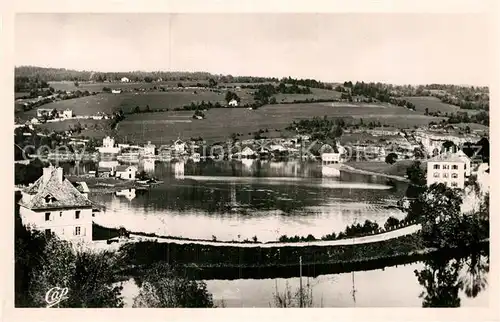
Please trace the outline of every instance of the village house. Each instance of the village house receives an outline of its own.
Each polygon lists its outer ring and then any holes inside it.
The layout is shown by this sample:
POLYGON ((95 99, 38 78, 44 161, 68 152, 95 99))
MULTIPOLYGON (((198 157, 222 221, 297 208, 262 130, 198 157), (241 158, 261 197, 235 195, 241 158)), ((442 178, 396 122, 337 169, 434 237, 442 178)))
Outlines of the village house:
POLYGON ((251 148, 247 146, 246 148, 245 146, 241 152, 242 153, 236 153, 236 155, 239 155, 244 158, 251 158, 255 156, 256 155, 255 151, 251 149, 251 148))
POLYGON ((120 94, 121 92, 121 90, 119 89, 113 89, 111 92, 114 94, 120 94))
POLYGON ((71 119, 73 116, 73 112, 71 111, 73 110, 67 109, 65 110, 60 113, 60 117, 66 119, 71 119))
POLYGON ((97 171, 97 176, 101 178, 108 178, 113 176, 113 170, 111 168, 105 167, 99 167, 97 171))
MULTIPOLYGON (((465 184, 465 178, 467 174, 467 160, 463 156, 455 154, 444 153, 429 159, 427 163, 427 185, 429 186, 435 183, 443 183, 448 187, 460 189, 463 189, 465 184)), ((470 175, 470 159, 469 161, 469 173, 470 175)))
POLYGON ((39 108, 41 109, 37 109, 37 117, 40 118, 46 116, 47 116, 47 117, 51 115, 53 111, 53 109, 39 108))
POLYGON ((344 147, 340 146, 335 146, 331 148, 331 151, 323 153, 321 155, 322 164, 324 165, 333 164, 337 164, 345 161, 346 155, 346 151, 344 147))
POLYGON ((124 179, 129 180, 135 180, 137 171, 138 169, 136 166, 130 165, 129 166, 125 165, 119 165, 116 169, 116 175, 115 173, 116 178, 124 179))
POLYGON ((228 104, 229 106, 233 107, 237 107, 238 105, 238 101, 235 99, 233 99, 229 101, 228 104))
POLYGON ((144 146, 143 153, 146 156, 153 156, 155 155, 155 151, 156 147, 154 144, 151 144, 151 141, 147 141, 149 142, 144 146))
POLYGON ((108 136, 103 139, 103 146, 98 148, 99 152, 102 153, 116 154, 117 153, 121 150, 119 149, 121 148, 115 147, 115 139, 108 136))
POLYGON ((129 78, 126 77, 122 77, 121 79, 121 83, 122 82, 128 83, 130 81, 129 78))
POLYGON ((85 192, 81 192, 68 180, 63 178, 63 169, 50 166, 43 169, 43 175, 34 183, 22 191, 22 198, 19 202, 20 208, 20 215, 24 225, 46 233, 48 235, 53 233, 62 239, 73 241, 81 241, 88 242, 92 240, 92 228, 93 206, 92 202, 86 197, 85 192))
POLYGON ((283 145, 279 144, 273 144, 269 146, 269 150, 271 151, 275 151, 282 152, 287 151, 287 150, 283 145))
POLYGON ((130 148, 130 144, 126 144, 122 143, 117 145, 120 150, 122 150, 130 148))
POLYGON ((175 152, 181 154, 185 152, 186 147, 186 143, 179 139, 178 139, 174 142, 173 147, 175 152))

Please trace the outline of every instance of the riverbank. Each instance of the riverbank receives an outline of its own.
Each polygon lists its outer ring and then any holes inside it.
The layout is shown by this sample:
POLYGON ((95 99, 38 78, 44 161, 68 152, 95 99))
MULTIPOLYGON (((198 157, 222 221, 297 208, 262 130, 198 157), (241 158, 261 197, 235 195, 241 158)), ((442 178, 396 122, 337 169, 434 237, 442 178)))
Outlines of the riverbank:
MULTIPOLYGON (((413 234, 419 231, 421 227, 420 224, 412 223, 411 225, 403 226, 399 226, 395 229, 388 230, 383 232, 372 233, 367 235, 355 237, 326 240, 320 239, 282 242, 280 241, 260 242, 256 241, 222 241, 198 239, 170 236, 159 236, 155 234, 151 234, 139 232, 128 232, 128 239, 123 239, 123 243, 132 243, 149 241, 150 242, 185 244, 193 244, 218 247, 267 248, 292 247, 307 247, 314 246, 319 247, 352 245, 378 242, 392 239, 407 235, 413 234)), ((93 226, 93 237, 95 248, 107 248, 107 239, 116 239, 119 235, 119 228, 107 228, 94 223, 93 226)))
POLYGON ((363 162, 356 161, 344 163, 340 164, 340 170, 343 171, 362 174, 369 175, 373 175, 404 182, 410 182, 405 176, 406 170, 414 161, 410 160, 403 160, 405 161, 400 161, 392 165, 382 162, 369 161, 363 162))

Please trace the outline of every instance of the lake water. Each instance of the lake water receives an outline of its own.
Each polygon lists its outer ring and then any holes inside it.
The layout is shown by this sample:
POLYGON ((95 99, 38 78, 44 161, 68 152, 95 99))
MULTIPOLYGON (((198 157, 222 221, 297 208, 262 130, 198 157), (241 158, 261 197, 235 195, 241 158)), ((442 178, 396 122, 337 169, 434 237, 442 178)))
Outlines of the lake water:
MULTIPOLYGON (((95 217, 95 222, 108 227, 124 226, 127 230, 149 232, 165 235, 210 239, 214 236, 219 240, 242 240, 256 236, 261 241, 275 240, 284 234, 305 236, 311 233, 317 237, 334 232, 338 233, 353 223, 361 223, 368 219, 383 224, 390 215, 401 219, 405 214, 392 207, 404 194, 407 186, 403 183, 389 184, 386 179, 325 169, 320 164, 293 162, 264 162, 245 160, 228 162, 140 163, 139 168, 159 178, 163 183, 146 191, 128 190, 112 194, 91 194, 90 198, 104 205, 107 210, 95 217)), ((319 267, 304 268, 303 285, 310 284, 314 307, 420 307, 424 305, 443 306, 457 305, 456 299, 460 299, 459 306, 487 306, 489 302, 487 285, 488 271, 484 264, 474 275, 464 267, 471 266, 464 262, 457 274, 451 267, 454 260, 442 260, 438 263, 428 260, 375 269, 371 268, 347 273, 333 274, 323 271, 319 274, 319 267), (424 282, 418 280, 414 271, 429 270, 436 280, 424 282), (426 298, 427 290, 423 285, 438 286, 434 296, 426 298), (476 285, 474 294, 466 294, 467 286, 476 285), (449 293, 455 288, 456 296, 449 293)), ((280 273, 244 278, 237 276, 212 277, 205 281, 216 305, 230 307, 264 307, 275 306, 274 293, 283 293, 288 285, 293 294, 297 291, 299 284, 298 270, 284 274, 280 273)), ((124 283, 123 295, 127 306, 131 306, 138 290, 132 278, 124 283)), ((97 164, 84 164, 65 168, 67 172, 77 173, 95 169, 97 164)))
MULTIPOLYGON (((431 259, 417 262, 378 269, 338 274, 327 274, 314 277, 302 277, 303 287, 310 290, 312 294, 312 307, 420 307, 424 306, 441 307, 489 307, 488 279, 489 261, 489 256, 482 256, 480 262, 471 269, 467 266, 471 263, 469 259, 436 261, 431 259), (425 271, 431 273, 432 278, 421 284, 415 275, 415 271, 421 272, 425 271), (461 263, 460 268, 451 268, 455 263, 461 263), (473 288, 477 292, 468 292, 473 288)), ((276 307, 274 294, 283 294, 288 287, 293 295, 299 288, 300 282, 299 276, 291 278, 242 279, 224 280, 206 280, 207 290, 213 295, 214 305, 228 307, 276 307)), ((122 284, 124 288, 122 292, 126 307, 132 307, 134 298, 138 292, 138 288, 134 280, 130 279, 122 284)))
MULTIPOLYGON (((152 174, 165 182, 146 191, 128 190, 112 194, 91 194, 90 198, 107 207, 104 212, 95 217, 95 222, 107 227, 117 227, 124 226, 127 230, 203 239, 210 239, 214 236, 219 240, 242 240, 257 237, 259 241, 277 240, 282 235, 294 235, 305 236, 312 234, 317 237, 344 230, 347 225, 371 220, 383 225, 390 215, 401 219, 405 214, 393 207, 406 190, 406 184, 388 185, 386 179, 329 170, 325 172, 320 164, 295 162, 265 162, 250 160, 243 161, 167 163, 151 162, 138 164, 140 169, 152 174)), ((87 171, 96 165, 84 165, 69 171, 87 171)))

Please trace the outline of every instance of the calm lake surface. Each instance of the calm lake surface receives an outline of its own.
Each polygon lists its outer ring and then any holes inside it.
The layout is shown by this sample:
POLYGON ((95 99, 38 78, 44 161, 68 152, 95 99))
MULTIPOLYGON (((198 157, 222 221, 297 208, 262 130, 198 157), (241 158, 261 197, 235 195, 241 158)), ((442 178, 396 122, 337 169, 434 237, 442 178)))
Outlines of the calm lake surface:
MULTIPOLYGON (((106 211, 95 218, 96 223, 109 227, 124 227, 133 231, 153 232, 163 235, 210 239, 214 236, 219 240, 242 240, 256 236, 261 241, 275 240, 284 234, 305 236, 311 233, 317 237, 333 232, 340 232, 348 225, 371 220, 383 225, 389 216, 403 218, 405 214, 392 207, 404 194, 407 186, 403 183, 388 184, 386 179, 370 176, 327 170, 317 163, 244 161, 170 163, 148 162, 139 164, 139 168, 159 178, 163 183, 146 191, 132 190, 109 194, 91 194, 90 198, 106 206, 106 211)), ((428 260, 377 269, 370 269, 347 273, 303 276, 303 285, 311 285, 314 307, 399 307, 444 306, 488 306, 488 257, 483 256, 473 266, 466 258, 458 269, 452 265, 458 260, 428 260), (429 273, 431 280, 419 281, 414 271, 429 273)), ((254 278, 211 279, 205 281, 216 305, 230 307, 275 307, 273 294, 285 292, 287 285, 294 294, 299 286, 299 272, 297 268, 296 277, 254 278)), ((123 283, 126 306, 131 307, 138 290, 135 280, 131 279, 123 283)), ((83 164, 76 166, 67 166, 65 170, 75 174, 95 169, 98 164, 83 164)), ((313 267, 304 270, 305 274, 314 271, 313 267)))
MULTIPOLYGON (((468 265, 472 262, 468 259, 437 261, 429 260, 379 269, 338 274, 328 274, 315 277, 302 277, 303 288, 309 286, 312 296, 312 307, 421 307, 425 306, 440 307, 489 307, 488 279, 489 261, 489 256, 482 256, 479 262, 471 269, 468 265), (419 272, 427 272, 431 277, 422 284, 415 275, 415 270, 419 272), (461 263, 461 268, 453 268, 454 263, 461 263)), ((293 278, 217 280, 206 280, 207 290, 212 294, 215 305, 229 307, 276 307, 274 295, 278 293, 282 295, 288 287, 293 295, 299 288, 299 276, 293 278)), ((126 307, 132 307, 134 298, 138 293, 138 288, 133 278, 122 284, 124 288, 122 292, 126 307)))
MULTIPOLYGON (((243 161, 167 163, 149 162, 139 164, 139 169, 152 174, 165 182, 146 191, 132 189, 112 194, 90 194, 90 198, 106 207, 106 211, 95 218, 95 222, 107 227, 124 227, 129 230, 192 238, 226 240, 242 240, 257 237, 259 241, 277 240, 282 235, 293 235, 306 236, 311 233, 318 238, 326 234, 343 231, 347 225, 371 220, 383 225, 390 215, 399 219, 405 216, 402 212, 393 207, 406 190, 406 184, 388 185, 387 180, 365 175, 353 174, 331 170, 326 173, 320 164, 295 162, 265 162, 250 160, 243 161)), ((73 173, 87 171, 96 168, 95 164, 85 164, 68 170, 73 173)))

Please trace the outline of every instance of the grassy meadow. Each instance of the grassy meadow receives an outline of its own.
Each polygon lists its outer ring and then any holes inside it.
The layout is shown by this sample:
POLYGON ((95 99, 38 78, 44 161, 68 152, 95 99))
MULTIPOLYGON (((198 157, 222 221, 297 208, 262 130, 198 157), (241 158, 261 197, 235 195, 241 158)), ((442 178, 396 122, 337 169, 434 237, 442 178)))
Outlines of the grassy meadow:
POLYGON ((263 134, 269 137, 278 136, 280 131, 284 130, 292 121, 314 117, 322 117, 326 115, 330 117, 341 117, 349 121, 357 121, 361 117, 365 122, 378 121, 385 125, 412 127, 416 125, 427 125, 432 119, 437 119, 413 112, 405 108, 393 106, 367 107, 360 103, 352 106, 337 106, 333 107, 328 103, 306 103, 302 104, 285 104, 267 105, 256 110, 240 109, 212 109, 205 112, 206 120, 192 120, 192 112, 166 112, 130 115, 118 125, 117 135, 139 143, 149 141, 158 144, 162 144, 180 137, 186 139, 200 136, 210 142, 222 141, 228 138, 232 132, 241 134, 240 139, 253 137, 252 133, 261 129, 270 131, 263 134))
POLYGON ((341 93, 336 91, 328 90, 323 89, 311 88, 312 94, 279 94, 275 95, 276 100, 278 103, 282 103, 293 102, 294 100, 319 99, 338 99, 341 97, 341 93))
POLYGON ((208 84, 208 81, 201 80, 199 81, 174 81, 154 82, 150 83, 142 82, 130 82, 126 83, 118 82, 106 82, 102 83, 92 82, 80 82, 78 87, 75 86, 74 82, 67 81, 55 82, 49 82, 49 85, 56 90, 71 91, 82 90, 80 91, 101 92, 104 86, 113 89, 133 90, 134 88, 147 89, 163 86, 166 87, 176 87, 179 82, 183 84, 183 86, 194 86, 198 83, 203 84, 208 84))
MULTIPOLYGON (((67 108, 71 109, 75 115, 94 115, 98 112, 101 112, 110 114, 120 109, 127 113, 131 112, 138 105, 143 111, 147 105, 154 110, 158 109, 161 110, 180 108, 193 102, 209 101, 213 103, 218 102, 225 105, 225 94, 204 90, 196 90, 196 95, 192 89, 181 91, 157 92, 122 93, 118 94, 102 93, 96 95, 54 102, 41 106, 40 108, 63 110, 67 108)), ((253 96, 247 91, 242 91, 237 93, 241 98, 243 104, 253 102, 253 96)), ((36 108, 30 111, 15 113, 22 119, 29 119, 36 116, 36 108)))
POLYGON ((434 112, 441 111, 441 113, 447 113, 466 112, 470 114, 474 114, 480 112, 476 110, 462 109, 457 106, 441 102, 438 98, 434 97, 429 97, 425 96, 423 97, 403 97, 405 100, 409 101, 415 105, 416 111, 420 113, 424 113, 427 107, 429 112, 434 112))

